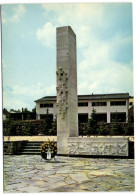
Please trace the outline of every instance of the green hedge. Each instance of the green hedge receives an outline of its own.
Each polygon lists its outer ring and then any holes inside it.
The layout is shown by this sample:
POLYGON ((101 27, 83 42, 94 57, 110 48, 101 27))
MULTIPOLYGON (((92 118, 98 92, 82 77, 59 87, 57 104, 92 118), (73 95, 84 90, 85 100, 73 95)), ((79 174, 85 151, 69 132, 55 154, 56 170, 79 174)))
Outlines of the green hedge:
POLYGON ((20 120, 22 121, 15 121, 11 119, 10 119, 3 121, 3 135, 6 136, 22 136, 20 135, 27 136, 33 136, 42 134, 43 135, 56 135, 56 126, 52 127, 52 125, 54 122, 51 124, 51 128, 49 129, 47 129, 47 125, 48 126, 45 121, 46 120, 40 120, 26 121, 20 120))
POLYGON ((104 136, 109 135, 109 136, 120 135, 126 136, 128 135, 132 135, 133 137, 134 133, 134 124, 132 123, 126 123, 114 122, 110 123, 100 122, 96 124, 96 128, 94 125, 94 131, 92 127, 90 132, 89 130, 88 125, 89 124, 84 123, 80 123, 79 126, 79 135, 85 136, 95 135, 99 136, 98 135, 104 136))
MULTIPOLYGON (((23 136, 27 135, 30 136, 43 134, 41 135, 56 135, 57 133, 57 127, 56 120, 52 122, 50 128, 46 124, 45 120, 24 121, 15 121, 11 119, 7 120, 6 119, 3 123, 3 135, 6 136, 14 136, 23 135, 23 136)), ((109 123, 99 122, 101 123, 97 123, 95 127, 94 125, 94 131, 92 127, 90 132, 90 129, 89 131, 88 124, 84 123, 80 123, 79 126, 79 135, 85 135, 83 136, 89 135, 87 136, 94 135, 118 135, 134 135, 134 124, 130 122, 126 123, 115 122, 108 124, 109 123)))

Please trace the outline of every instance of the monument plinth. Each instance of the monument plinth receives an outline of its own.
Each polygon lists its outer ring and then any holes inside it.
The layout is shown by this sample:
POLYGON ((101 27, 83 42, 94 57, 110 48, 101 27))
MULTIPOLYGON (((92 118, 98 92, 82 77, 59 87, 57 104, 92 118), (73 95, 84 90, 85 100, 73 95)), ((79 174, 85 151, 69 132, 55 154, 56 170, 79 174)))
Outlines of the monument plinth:
POLYGON ((68 154, 69 150, 68 149, 68 138, 71 137, 78 137, 78 110, 77 89, 77 67, 76 46, 76 36, 70 26, 66 26, 64 27, 60 27, 56 29, 56 33, 57 53, 57 69, 56 73, 57 77, 57 104, 56 102, 57 108, 57 142, 58 154, 68 154))

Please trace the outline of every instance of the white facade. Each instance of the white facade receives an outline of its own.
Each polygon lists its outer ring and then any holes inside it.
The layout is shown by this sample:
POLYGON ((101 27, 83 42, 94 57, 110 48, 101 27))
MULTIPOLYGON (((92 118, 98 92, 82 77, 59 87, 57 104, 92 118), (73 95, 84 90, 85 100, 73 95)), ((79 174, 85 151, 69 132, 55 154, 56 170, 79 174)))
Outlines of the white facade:
MULTIPOLYGON (((122 106, 111 106, 110 103, 111 101, 115 101, 116 100, 112 99, 110 100, 105 100, 102 102, 107 102, 107 105, 105 106, 92 106, 92 102, 101 102, 101 100, 91 101, 89 99, 88 103, 88 107, 78 107, 78 114, 81 113, 88 113, 88 115, 89 119, 92 112, 93 108, 95 109, 97 114, 107 114, 107 123, 110 123, 111 121, 111 113, 126 113, 126 119, 128 115, 128 110, 129 102, 130 101, 126 100, 126 105, 122 106)), ((118 100, 117 101, 123 101, 120 99, 118 100)))
MULTIPOLYGON (((49 108, 48 106, 47 108, 41 108, 40 105, 41 104, 43 103, 41 102, 36 102, 36 119, 40 119, 40 116, 46 114, 47 110, 47 109, 48 108, 49 113, 54 115, 53 116, 55 119, 56 115, 56 101, 51 101, 53 102, 49 102, 53 104, 53 107, 49 108)), ((48 101, 44 102, 44 103, 48 103, 46 102, 48 101)))
MULTIPOLYGON (((111 122, 111 116, 116 113, 119 114, 124 114, 126 117, 126 121, 127 123, 129 104, 129 94, 128 93, 124 94, 115 94, 97 95, 86 95, 78 96, 78 103, 82 103, 83 104, 84 102, 88 104, 84 106, 78 106, 78 115, 83 114, 88 114, 88 117, 89 119, 93 109, 93 107, 96 111, 96 114, 104 114, 106 117, 106 122, 109 123, 111 122), (97 106, 92 106, 92 103, 100 104, 97 106), (110 105, 114 103, 119 105, 112 105, 110 105), (120 105, 120 104, 123 104, 125 105, 120 105), (106 105, 101 105, 104 104, 106 105)), ((41 106, 40 108, 40 104, 53 104, 53 107, 48 107, 49 113, 53 114, 53 118, 57 117, 56 116, 56 96, 52 96, 50 97, 45 97, 35 101, 36 103, 36 107, 37 119, 40 119, 42 114, 43 115, 46 114, 47 107, 42 108, 41 106), (51 101, 49 100, 51 99, 51 101)))

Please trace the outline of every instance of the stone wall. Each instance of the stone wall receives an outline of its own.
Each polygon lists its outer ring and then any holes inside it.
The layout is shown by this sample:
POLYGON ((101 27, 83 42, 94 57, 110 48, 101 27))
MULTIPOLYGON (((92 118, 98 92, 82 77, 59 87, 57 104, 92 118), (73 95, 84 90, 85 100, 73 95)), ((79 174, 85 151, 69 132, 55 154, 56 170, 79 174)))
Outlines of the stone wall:
POLYGON ((81 137, 73 138, 68 138, 69 154, 70 155, 83 155, 102 156, 128 156, 129 152, 128 143, 128 138, 124 137, 108 137, 104 136, 106 137, 87 137, 79 138, 81 137))
POLYGON ((17 154, 20 149, 21 149, 23 144, 25 144, 23 143, 27 141, 11 141, 13 142, 8 141, 6 142, 4 142, 3 145, 4 151, 3 149, 4 154, 8 154, 12 155, 17 154))
MULTIPOLYGON (((110 156, 119 157, 119 155, 130 158, 134 158, 134 142, 133 137, 124 136, 126 137, 119 136, 121 137, 116 136, 112 137, 104 137, 102 136, 96 137, 92 136, 94 137, 78 137, 78 138, 74 140, 74 138, 69 138, 69 156, 75 156, 79 155, 86 156, 98 156, 96 157, 103 156, 110 156), (113 154, 113 149, 116 149, 117 147, 116 153, 113 154), (123 149, 123 144, 127 144, 124 147, 123 149), (99 141, 102 140, 102 143, 99 141), (122 154, 123 151, 123 156, 122 154)), ((56 142, 58 137, 54 136, 15 136, 17 137, 11 136, 9 141, 7 141, 9 137, 4 137, 4 141, 3 146, 4 150, 4 154, 17 154, 17 151, 20 150, 25 140, 32 141, 42 141, 44 142, 48 140, 54 141, 56 142)))

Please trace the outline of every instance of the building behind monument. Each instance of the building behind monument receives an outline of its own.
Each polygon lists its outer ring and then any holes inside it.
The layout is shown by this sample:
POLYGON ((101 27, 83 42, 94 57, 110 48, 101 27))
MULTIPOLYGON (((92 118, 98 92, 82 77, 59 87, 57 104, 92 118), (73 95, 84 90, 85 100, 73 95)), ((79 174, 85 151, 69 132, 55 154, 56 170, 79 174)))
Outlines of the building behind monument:
MULTIPOLYGON (((111 123, 115 118, 117 114, 121 122, 127 122, 128 120, 128 116, 129 110, 133 105, 133 97, 129 96, 129 93, 116 93, 114 94, 102 94, 82 95, 78 95, 78 120, 82 122, 86 123, 90 117, 91 113, 94 108, 96 110, 96 114, 99 121, 103 121, 109 123, 111 123)), ((57 116, 56 109, 56 96, 46 96, 44 97, 39 99, 35 101, 36 103, 36 119, 43 119, 45 116, 46 109, 48 108, 50 113, 53 115, 53 119, 57 116)))

